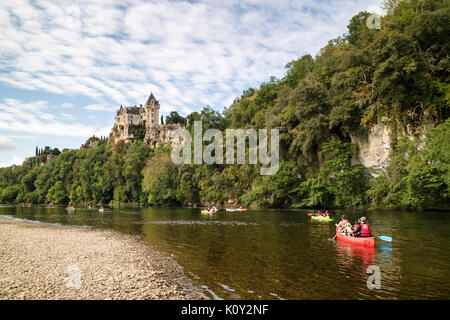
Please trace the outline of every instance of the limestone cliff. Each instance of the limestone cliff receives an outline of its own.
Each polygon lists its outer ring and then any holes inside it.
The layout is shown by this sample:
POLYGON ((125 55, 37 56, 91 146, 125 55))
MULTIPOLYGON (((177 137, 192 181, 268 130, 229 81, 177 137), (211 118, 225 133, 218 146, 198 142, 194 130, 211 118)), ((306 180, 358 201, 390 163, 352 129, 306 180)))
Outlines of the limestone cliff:
POLYGON ((396 137, 404 137, 411 140, 420 137, 424 137, 424 128, 413 128, 410 126, 403 127, 399 125, 400 129, 394 131, 387 123, 381 122, 369 128, 367 135, 362 136, 355 133, 350 134, 351 142, 357 146, 357 149, 352 158, 352 164, 362 164, 368 169, 371 175, 375 177, 385 170, 390 161, 390 155, 392 151, 392 144, 396 137))
POLYGON ((389 157, 391 150, 392 136, 391 131, 385 124, 377 124, 368 130, 368 134, 366 137, 362 137, 355 134, 350 134, 351 142, 357 146, 357 150, 352 159, 352 164, 361 164, 368 168, 372 175, 375 176, 386 168, 389 163, 389 157))

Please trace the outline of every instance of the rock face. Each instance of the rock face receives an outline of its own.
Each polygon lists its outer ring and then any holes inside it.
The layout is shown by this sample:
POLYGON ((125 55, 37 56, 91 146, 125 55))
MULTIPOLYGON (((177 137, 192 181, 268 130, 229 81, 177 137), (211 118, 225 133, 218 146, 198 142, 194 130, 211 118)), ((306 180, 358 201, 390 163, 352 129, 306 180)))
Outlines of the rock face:
POLYGON ((175 134, 176 130, 182 128, 180 124, 169 124, 167 125, 161 125, 157 127, 152 127, 147 129, 144 139, 144 143, 148 144, 152 148, 154 148, 161 144, 168 144, 174 147, 181 143, 183 141, 180 139, 175 139, 175 134))
POLYGON ((358 148, 352 159, 352 164, 361 164, 368 168, 372 176, 378 176, 381 172, 385 170, 389 163, 391 150, 392 134, 390 129, 385 124, 377 124, 370 129, 367 138, 362 138, 355 135, 350 135, 352 144, 353 142, 358 148))
POLYGON ((89 143, 88 148, 94 148, 98 146, 99 142, 99 140, 93 140, 89 143))
MULTIPOLYGON (((377 177, 386 169, 390 162, 390 157, 392 149, 392 143, 394 136, 392 129, 382 122, 375 125, 369 129, 367 137, 362 137, 355 134, 350 134, 351 142, 356 145, 358 149, 352 158, 352 164, 361 164, 365 166, 373 177, 377 177)), ((410 140, 421 139, 425 139, 426 129, 423 127, 413 127, 409 125, 403 126, 397 124, 398 128, 396 132, 397 136, 400 136, 410 140)))
MULTIPOLYGON (((179 124, 170 124, 166 125, 162 125, 146 128, 144 137, 143 142, 153 148, 163 144, 168 144, 173 147, 174 147, 181 143, 183 139, 175 139, 175 131, 183 127, 179 124)), ((122 138, 120 134, 116 132, 114 127, 110 136, 111 141, 115 144, 121 140, 124 140, 125 142, 129 142, 133 141, 133 138, 122 138)))

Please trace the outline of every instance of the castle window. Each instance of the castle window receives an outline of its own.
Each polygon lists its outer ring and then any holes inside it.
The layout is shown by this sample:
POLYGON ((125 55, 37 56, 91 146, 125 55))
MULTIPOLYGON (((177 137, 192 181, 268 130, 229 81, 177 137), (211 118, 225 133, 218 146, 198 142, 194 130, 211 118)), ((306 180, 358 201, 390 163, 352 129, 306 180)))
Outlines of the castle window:
POLYGON ((156 123, 154 122, 156 121, 152 120, 152 124, 156 123))

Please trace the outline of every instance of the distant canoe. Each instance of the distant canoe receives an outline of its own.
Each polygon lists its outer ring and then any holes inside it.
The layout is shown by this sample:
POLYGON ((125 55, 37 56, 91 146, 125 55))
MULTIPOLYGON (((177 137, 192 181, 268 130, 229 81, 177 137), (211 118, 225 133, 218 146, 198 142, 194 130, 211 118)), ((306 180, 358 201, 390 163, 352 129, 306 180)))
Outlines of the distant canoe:
POLYGON ((311 216, 312 221, 313 220, 324 221, 334 221, 334 219, 326 217, 320 216, 311 216))

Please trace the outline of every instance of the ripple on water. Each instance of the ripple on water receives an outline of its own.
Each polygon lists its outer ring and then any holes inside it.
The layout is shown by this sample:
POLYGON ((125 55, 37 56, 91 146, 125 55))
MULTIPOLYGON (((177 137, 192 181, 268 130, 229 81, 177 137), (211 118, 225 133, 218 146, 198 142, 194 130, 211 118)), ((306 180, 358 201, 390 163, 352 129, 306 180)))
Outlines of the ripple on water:
POLYGON ((228 286, 224 284, 220 283, 218 283, 222 288, 230 292, 234 292, 236 291, 232 289, 228 286))
POLYGON ((269 293, 270 295, 275 297, 279 299, 280 300, 287 300, 282 298, 281 297, 274 293, 269 293))
POLYGON ((178 220, 165 220, 163 221, 154 221, 136 222, 133 223, 137 224, 145 224, 168 225, 206 225, 215 226, 219 225, 238 226, 256 226, 261 224, 259 223, 252 222, 232 221, 221 221, 217 220, 211 221, 200 221, 178 220))
POLYGON ((199 287, 204 290, 210 294, 214 300, 224 300, 221 298, 212 291, 208 286, 204 285, 199 287))

